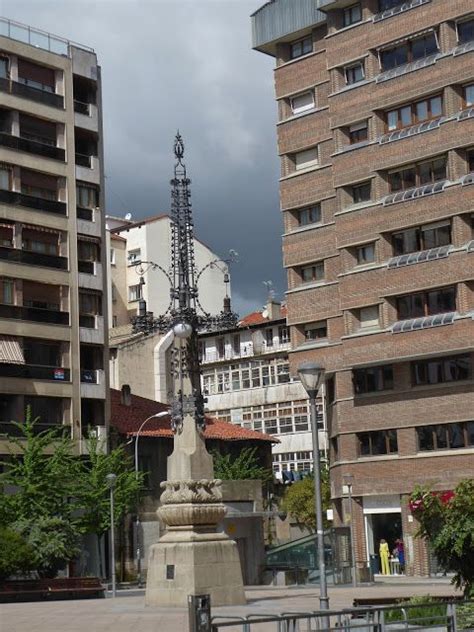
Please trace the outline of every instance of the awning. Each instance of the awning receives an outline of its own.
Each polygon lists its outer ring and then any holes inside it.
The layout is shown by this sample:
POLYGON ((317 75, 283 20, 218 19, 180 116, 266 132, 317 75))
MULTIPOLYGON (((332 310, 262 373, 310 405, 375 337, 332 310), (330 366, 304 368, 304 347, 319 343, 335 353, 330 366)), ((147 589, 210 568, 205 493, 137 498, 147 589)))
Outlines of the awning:
POLYGON ((383 51, 392 48, 400 44, 402 44, 433 32, 437 33, 436 32, 434 26, 426 29, 415 32, 398 39, 382 45, 376 50, 383 51))
POLYGON ((0 336, 0 363, 17 364, 25 364, 25 361, 22 348, 18 339, 12 337, 4 336, 0 336))
POLYGON ((76 238, 80 241, 93 243, 97 244, 101 244, 101 239, 97 237, 92 236, 88 236, 83 234, 78 233, 76 238))
POLYGON ((61 232, 62 231, 56 230, 58 229, 53 229, 42 226, 33 225, 27 224, 23 224, 22 227, 24 229, 32 230, 32 231, 48 233, 53 234, 59 237, 61 232))

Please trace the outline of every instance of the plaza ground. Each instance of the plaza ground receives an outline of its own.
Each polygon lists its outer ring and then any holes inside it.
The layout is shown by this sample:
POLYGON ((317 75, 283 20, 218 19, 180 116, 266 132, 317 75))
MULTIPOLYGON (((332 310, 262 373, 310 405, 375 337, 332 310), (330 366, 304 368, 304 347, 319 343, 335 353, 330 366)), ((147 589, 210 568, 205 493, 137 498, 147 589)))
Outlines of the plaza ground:
MULTIPOLYGON (((9 604, 0 604, 0 632, 49 632, 56 630, 71 632, 188 632, 188 612, 183 609, 155 608, 144 608, 144 591, 134 590, 118 591, 118 598, 9 604)), ((246 606, 213 608, 213 615, 273 614, 291 611, 310 611, 318 609, 319 587, 269 587, 258 586, 246 588, 246 594, 248 602, 246 606)), ((447 578, 433 579, 394 578, 355 588, 346 586, 329 588, 331 610, 351 607, 355 597, 410 597, 414 595, 432 595, 453 596, 457 594, 447 578)))

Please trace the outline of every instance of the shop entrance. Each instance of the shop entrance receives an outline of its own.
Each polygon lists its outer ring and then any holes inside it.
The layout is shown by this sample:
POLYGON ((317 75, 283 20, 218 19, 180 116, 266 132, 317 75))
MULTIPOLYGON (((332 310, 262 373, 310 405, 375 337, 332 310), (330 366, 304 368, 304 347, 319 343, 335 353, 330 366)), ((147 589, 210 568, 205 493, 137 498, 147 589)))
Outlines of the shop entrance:
POLYGON ((390 555, 395 548, 397 539, 403 540, 402 523, 401 513, 377 513, 365 515, 366 521, 367 539, 369 559, 372 559, 371 565, 374 572, 379 572, 380 567, 379 550, 380 540, 384 539, 388 544, 390 555), (374 556, 377 556, 374 562, 374 556))

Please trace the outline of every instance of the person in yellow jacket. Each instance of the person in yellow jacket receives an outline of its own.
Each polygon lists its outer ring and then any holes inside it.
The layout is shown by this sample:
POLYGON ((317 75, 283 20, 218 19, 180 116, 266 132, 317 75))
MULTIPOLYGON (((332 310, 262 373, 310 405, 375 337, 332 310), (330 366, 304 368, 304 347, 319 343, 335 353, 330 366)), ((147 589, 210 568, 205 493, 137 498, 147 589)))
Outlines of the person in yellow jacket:
POLYGON ((379 552, 381 564, 381 573, 384 575, 390 575, 389 558, 389 549, 388 544, 385 539, 381 539, 380 542, 379 552))

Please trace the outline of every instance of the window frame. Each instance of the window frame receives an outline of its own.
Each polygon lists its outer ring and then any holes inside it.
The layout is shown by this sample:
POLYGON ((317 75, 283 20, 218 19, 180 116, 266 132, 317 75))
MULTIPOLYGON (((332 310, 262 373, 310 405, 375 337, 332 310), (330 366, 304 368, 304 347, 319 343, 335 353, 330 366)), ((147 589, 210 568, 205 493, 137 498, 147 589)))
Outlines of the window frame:
POLYGON ((398 454, 398 436, 397 429, 384 429, 382 430, 357 433, 356 434, 358 445, 358 457, 361 458, 368 457, 387 456, 395 454, 398 454), (381 438, 383 438, 385 445, 385 452, 377 452, 375 447, 377 443, 375 442, 381 438), (365 453, 362 449, 362 439, 367 438, 369 451, 365 453), (395 442, 395 449, 393 449, 392 443, 393 439, 395 442))
POLYGON ((324 259, 310 264, 300 267, 299 272, 300 277, 303 284, 323 282, 325 278, 325 268, 324 259), (308 270, 312 270, 311 279, 305 279, 305 271, 310 271, 308 270), (322 273, 320 277, 318 277, 318 270, 322 270, 322 273))
POLYGON ((449 245, 452 245, 452 224, 451 220, 446 220, 444 221, 436 222, 429 224, 424 224, 405 229, 400 231, 394 232, 390 234, 390 239, 392 247, 393 256, 400 256, 413 253, 449 245), (442 243, 428 248, 425 242, 426 238, 424 234, 428 231, 436 231, 448 227, 449 229, 449 240, 447 244, 442 243), (401 236, 403 241, 403 236, 411 232, 415 232, 416 250, 407 250, 399 251, 395 240, 397 236, 401 236))
POLYGON ((358 331, 368 330, 375 329, 380 327, 380 305, 376 304, 362 307, 357 310, 358 324, 358 331), (377 318, 369 318, 366 322, 362 320, 362 313, 371 309, 374 313, 377 312, 377 318))
POLYGON ((368 120, 365 120, 355 124, 349 125, 347 129, 347 133, 349 140, 349 144, 352 145, 368 141, 369 129, 368 120))
POLYGON ((410 363, 411 383, 412 387, 425 386, 441 384, 449 384, 461 381, 470 380, 472 376, 472 356, 468 353, 459 355, 435 357, 422 360, 415 360, 410 363), (451 372, 454 363, 456 371, 462 372, 463 367, 455 364, 463 361, 467 361, 467 375, 461 375, 461 377, 455 377, 451 372), (432 364, 436 370, 436 364, 440 365, 437 371, 437 381, 431 380, 436 374, 429 368, 432 364))
POLYGON ((470 42, 474 42, 474 16, 472 15, 471 15, 463 19, 458 20, 456 23, 456 36, 458 44, 459 45, 465 44, 470 42), (472 22, 473 33, 473 37, 471 39, 463 40, 460 39, 459 30, 459 26, 471 22, 472 22))
POLYGON ((429 424, 425 426, 418 426, 415 428, 417 445, 417 452, 430 452, 444 450, 468 449, 474 446, 474 435, 471 440, 469 426, 471 423, 474 427, 474 420, 468 420, 466 421, 456 422, 441 424, 429 424), (450 428, 456 426, 461 426, 464 444, 457 446, 450 445, 451 437, 450 428), (428 442, 432 447, 421 447, 422 440, 421 436, 422 432, 430 435, 428 442), (440 429, 445 436, 446 446, 438 445, 441 433, 440 429))
POLYGON ((328 336, 328 331, 327 320, 320 321, 316 321, 311 323, 306 323, 303 329, 305 340, 305 342, 309 342, 327 340, 328 336), (320 331, 324 332, 324 335, 318 335, 314 336, 309 332, 316 332, 320 331))
POLYGON ((355 184, 350 187, 350 193, 352 200, 351 204, 354 205, 363 204, 372 201, 372 180, 368 180, 360 183, 355 184), (361 193, 367 190, 368 186, 368 198, 361 196, 361 193))
POLYGON ((463 109, 466 108, 473 107, 474 105, 474 82, 472 83, 465 84, 462 86, 463 92, 463 109), (473 93, 472 96, 472 100, 473 101, 469 102, 467 96, 467 91, 471 88, 473 93))
POLYGON ((315 109, 316 107, 315 91, 312 89, 292 96, 289 100, 290 102, 290 107, 293 115, 296 116, 315 109), (312 105, 304 106, 300 106, 299 108, 295 108, 294 103, 295 100, 302 97, 308 95, 310 96, 312 100, 312 105))
POLYGON ((376 261, 376 242, 369 242, 355 247, 355 254, 357 262, 357 266, 367 265, 376 261), (372 258, 367 260, 365 257, 360 261, 359 254, 360 252, 365 250, 371 248, 373 254, 372 258))
POLYGON ((421 59, 425 59, 439 51, 439 38, 438 33, 434 30, 430 30, 429 32, 405 40, 393 46, 388 46, 379 50, 380 67, 382 72, 387 72, 391 70, 405 66, 421 59), (416 43, 422 40, 426 40, 432 34, 436 46, 436 50, 420 57, 413 57, 413 48, 416 43), (403 48, 407 48, 406 62, 385 67, 383 59, 385 54, 399 50, 403 48))
POLYGON ((361 22, 363 17, 362 14, 362 7, 360 1, 344 8, 342 16, 343 29, 353 25, 361 22), (358 9, 359 15, 358 19, 354 19, 353 14, 354 9, 358 9), (347 20, 346 18, 350 18, 347 20))
POLYGON ((297 210, 297 219, 299 227, 315 224, 321 223, 322 220, 321 205, 322 204, 318 203, 317 204, 302 208, 297 210), (302 221, 302 217, 306 212, 308 216, 308 221, 302 221), (312 219, 313 212, 316 212, 317 219, 312 219))
POLYGON ((356 368, 352 369, 352 379, 354 396, 378 393, 388 391, 394 389, 394 373, 392 364, 387 364, 375 366, 356 368), (373 382, 374 388, 370 387, 373 382))
POLYGON ((419 318, 437 315, 438 314, 449 313, 453 311, 457 311, 457 288, 456 285, 434 288, 420 292, 404 294, 396 297, 396 302, 397 320, 410 320, 415 318, 419 318), (440 312, 430 313, 429 306, 429 296, 437 292, 446 292, 449 291, 453 291, 454 295, 454 309, 449 309, 440 312), (401 316, 400 311, 400 301, 406 299, 415 300, 415 297, 421 297, 421 306, 424 314, 401 316))
POLYGON ((297 152, 295 152, 291 155, 294 166, 295 172, 302 171, 315 167, 318 167, 320 163, 320 158, 319 145, 316 145, 297 152), (305 161, 298 164, 298 156, 302 156, 306 154, 310 156, 312 152, 315 152, 315 158, 310 159, 305 161))
POLYGON ((143 284, 138 283, 133 285, 128 286, 128 301, 129 303, 133 302, 137 302, 143 298, 142 285, 143 284), (132 297, 135 296, 135 298, 132 297))
POLYGON ((442 93, 438 93, 413 102, 404 104, 392 109, 384 111, 385 127, 385 131, 388 133, 410 127, 423 122, 427 122, 438 118, 444 116, 444 101, 442 93), (427 118, 420 118, 417 114, 417 106, 425 102, 428 104, 427 111, 429 115, 427 118), (432 114, 432 101, 437 99, 441 99, 441 114, 432 114), (410 108, 410 123, 404 124, 402 120, 401 111, 410 108), (397 124, 395 127, 391 128, 389 124, 389 115, 395 112, 397 113, 397 124))
POLYGON ((313 40, 312 35, 307 35, 307 36, 294 41, 289 44, 289 59, 292 60, 300 58, 313 52, 313 40), (301 44, 301 52, 295 55, 295 47, 301 44), (310 50, 305 50, 305 42, 307 45, 308 40, 311 44, 310 50))
MULTIPOLYGON (((435 157, 428 160, 424 160, 416 163, 409 164, 397 169, 387 171, 390 193, 396 193, 437 183, 448 179, 448 156, 443 156, 441 157, 435 157), (434 177, 435 170, 433 167, 434 163, 444 161, 444 177, 439 179, 432 178, 431 181, 421 182, 420 175, 420 168, 424 165, 430 165, 434 177), (393 179, 394 174, 402 174, 407 172, 413 169, 414 179, 414 183, 406 187, 394 188, 393 179)), ((403 186, 403 176, 401 176, 401 182, 403 186)))
POLYGON ((359 61, 348 65, 343 67, 345 82, 346 86, 351 85, 355 85, 362 82, 366 79, 365 68, 365 64, 363 59, 359 61), (349 80, 351 75, 355 77, 352 71, 355 71, 356 67, 361 69, 362 77, 359 79, 349 80))

